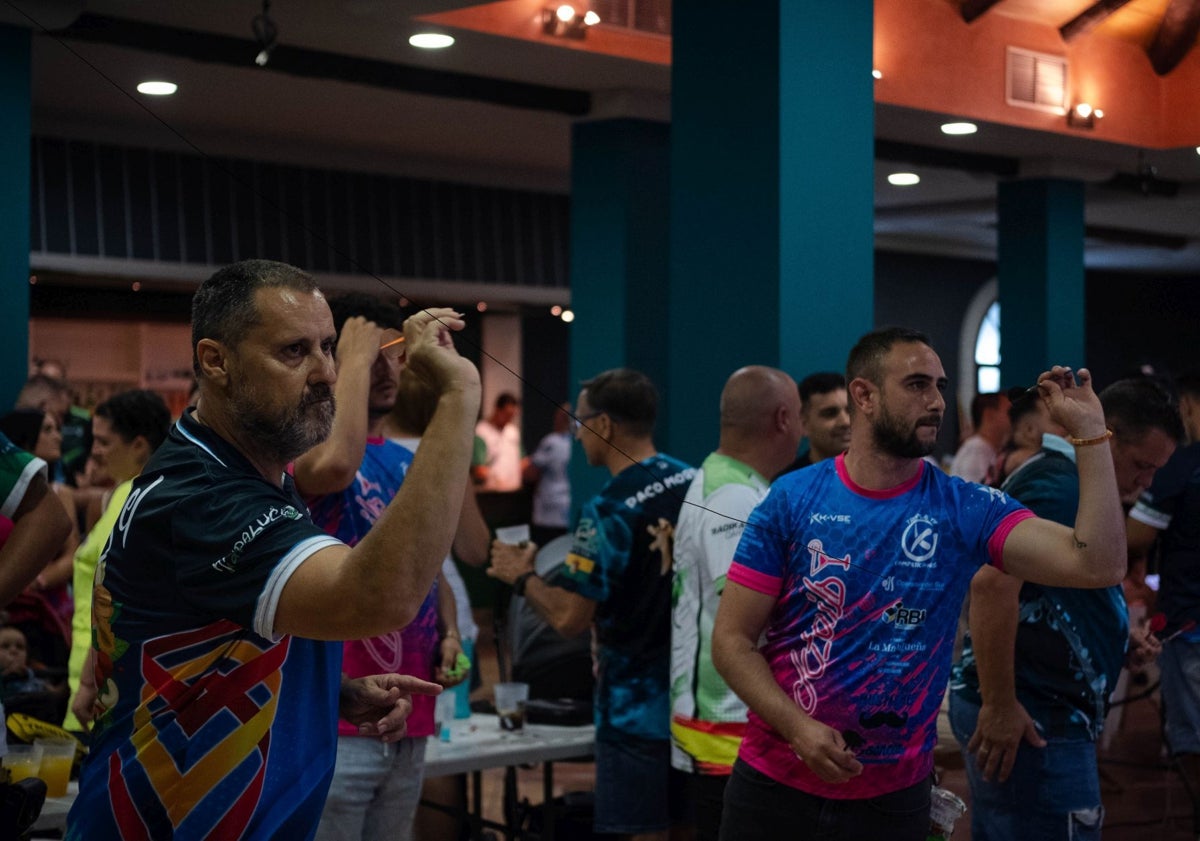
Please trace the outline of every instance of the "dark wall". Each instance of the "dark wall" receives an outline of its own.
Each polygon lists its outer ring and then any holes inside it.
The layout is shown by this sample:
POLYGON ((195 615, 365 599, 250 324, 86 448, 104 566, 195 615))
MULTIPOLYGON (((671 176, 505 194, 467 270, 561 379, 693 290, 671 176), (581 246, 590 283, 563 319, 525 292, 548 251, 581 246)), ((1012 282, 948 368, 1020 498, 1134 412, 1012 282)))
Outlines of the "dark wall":
MULTIPOLYGON (((947 392, 948 410, 939 437, 938 456, 956 450, 959 434, 957 411, 953 411, 954 395, 958 387, 959 344, 962 320, 968 305, 981 286, 996 275, 995 262, 933 257, 885 252, 875 252, 875 325, 880 326, 904 326, 920 330, 928 334, 951 382, 947 392)), ((847 353, 854 338, 847 337, 847 353)))
POLYGON ((1158 372, 1175 374, 1200 367, 1200 284, 1192 277, 1166 276, 1137 276, 1115 273, 1092 272, 1088 274, 1086 295, 1087 321, 1086 343, 1087 363, 1101 387, 1148 365, 1158 372))
POLYGON ((522 360, 523 374, 521 430, 526 453, 532 453, 543 436, 551 430, 553 416, 559 402, 566 400, 573 401, 576 384, 569 382, 569 326, 559 318, 544 314, 530 315, 522 318, 522 360))

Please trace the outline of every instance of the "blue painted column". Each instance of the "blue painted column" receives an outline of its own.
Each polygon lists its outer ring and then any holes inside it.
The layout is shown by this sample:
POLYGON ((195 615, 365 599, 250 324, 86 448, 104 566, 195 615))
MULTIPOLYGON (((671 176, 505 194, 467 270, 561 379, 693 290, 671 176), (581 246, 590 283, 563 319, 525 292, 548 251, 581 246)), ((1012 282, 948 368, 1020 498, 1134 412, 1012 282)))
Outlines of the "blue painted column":
MULTIPOLYGON (((668 356, 671 351, 668 299, 669 127, 662 123, 637 119, 611 119, 578 123, 573 127, 570 236, 571 250, 570 277, 574 321, 571 325, 570 400, 575 401, 579 382, 609 368, 630 367, 645 372, 665 394, 668 389, 668 356)), ((587 467, 578 449, 570 464, 574 506, 592 496, 609 476, 604 471, 587 467)), ((663 400, 658 427, 660 444, 667 406, 663 400)))
POLYGON ((873 6, 871 0, 745 0, 736 5, 736 25, 731 24, 729 3, 693 0, 675 6, 673 21, 671 224, 671 349, 665 449, 695 464, 716 445, 718 431, 718 400, 724 381, 737 367, 754 363, 780 366, 798 379, 815 370, 842 370, 854 340, 873 326, 873 272, 874 112, 872 68, 873 6))
POLYGON ((31 124, 31 32, 26 29, 0 25, 0 163, 0 211, 5 222, 0 227, 0 299, 5 303, 0 309, 0 407, 8 411, 27 377, 29 333, 30 172, 31 124))
POLYGON ((1001 382, 1007 384, 1031 383, 1052 364, 1065 364, 1076 368, 1085 366, 1084 184, 1075 180, 1035 179, 1000 183, 998 193, 998 281, 1001 310, 1001 382))

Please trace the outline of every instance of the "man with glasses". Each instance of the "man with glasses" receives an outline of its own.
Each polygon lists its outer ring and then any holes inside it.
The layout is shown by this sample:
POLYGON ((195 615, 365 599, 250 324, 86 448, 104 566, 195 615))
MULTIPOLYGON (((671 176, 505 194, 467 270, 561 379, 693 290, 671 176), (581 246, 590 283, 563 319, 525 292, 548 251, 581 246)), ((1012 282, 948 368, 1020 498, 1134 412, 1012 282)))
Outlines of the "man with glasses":
POLYGON ((669 701, 668 693, 671 599, 671 535, 694 469, 656 450, 652 436, 659 396, 653 384, 642 372, 615 368, 584 382, 577 401, 573 428, 590 465, 607 468, 613 478, 582 508, 567 559, 550 583, 539 578, 532 567, 536 547, 494 543, 490 575, 512 585, 562 636, 574 636, 593 625, 597 642, 595 831, 641 838, 666 838, 671 825, 681 823, 684 781, 670 766, 669 701))

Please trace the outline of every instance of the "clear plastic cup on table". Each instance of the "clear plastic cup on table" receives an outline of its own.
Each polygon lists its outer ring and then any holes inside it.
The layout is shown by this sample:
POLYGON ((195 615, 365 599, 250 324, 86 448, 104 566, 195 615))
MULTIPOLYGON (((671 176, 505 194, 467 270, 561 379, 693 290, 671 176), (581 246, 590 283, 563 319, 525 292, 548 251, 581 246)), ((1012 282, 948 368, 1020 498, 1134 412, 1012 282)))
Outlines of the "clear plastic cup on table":
POLYGON ((42 747, 41 761, 37 776, 47 784, 47 797, 61 797, 66 795, 76 751, 76 741, 72 739, 52 738, 40 738, 35 740, 35 745, 42 747))
POLYGON ((11 744, 7 746, 7 753, 0 762, 9 772, 11 781, 14 783, 26 778, 37 777, 40 767, 42 755, 42 749, 40 745, 11 744))
POLYGON ((524 726, 526 705, 529 695, 529 684, 517 682, 504 682, 495 684, 495 705, 501 729, 513 732, 521 732, 524 726))

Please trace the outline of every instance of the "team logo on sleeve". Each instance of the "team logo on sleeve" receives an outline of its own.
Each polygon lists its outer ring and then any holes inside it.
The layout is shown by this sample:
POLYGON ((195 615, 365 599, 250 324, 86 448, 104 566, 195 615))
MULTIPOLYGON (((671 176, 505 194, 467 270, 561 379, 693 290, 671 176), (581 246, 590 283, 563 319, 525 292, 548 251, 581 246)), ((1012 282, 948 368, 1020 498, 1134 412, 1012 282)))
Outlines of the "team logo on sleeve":
POLYGON ((303 515, 294 507, 289 504, 282 507, 273 506, 254 521, 246 526, 232 547, 230 552, 212 564, 212 568, 221 572, 235 572, 239 559, 247 547, 268 527, 275 522, 281 520, 298 520, 303 519, 303 515))
POLYGON ((930 560, 935 554, 938 542, 937 525, 937 520, 924 515, 916 515, 908 520, 906 527, 901 537, 901 548, 905 556, 914 563, 922 563, 930 560))

